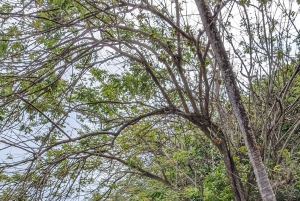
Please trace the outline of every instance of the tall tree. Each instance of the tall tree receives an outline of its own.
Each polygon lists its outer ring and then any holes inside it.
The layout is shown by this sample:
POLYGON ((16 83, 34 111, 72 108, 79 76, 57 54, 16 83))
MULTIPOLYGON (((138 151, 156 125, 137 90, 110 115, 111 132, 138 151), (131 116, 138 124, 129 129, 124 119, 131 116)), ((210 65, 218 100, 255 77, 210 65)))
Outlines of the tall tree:
POLYGON ((235 76, 231 66, 230 61, 221 38, 220 32, 218 30, 212 13, 208 4, 205 0, 195 0, 206 32, 209 39, 217 61, 222 74, 227 93, 239 126, 243 135, 246 146, 248 150, 248 154, 253 168, 258 186, 263 200, 270 201, 276 200, 275 195, 270 184, 266 170, 260 154, 260 152, 255 139, 255 135, 251 127, 250 122, 241 97, 239 89, 237 85, 235 76))
MULTIPOLYGON (((1 5, 1 40, 0 45, 1 67, 1 107, 0 111, 1 153, 7 158, 1 158, 0 195, 2 200, 65 200, 83 197, 93 200, 140 200, 144 199, 179 200, 198 200, 209 197, 215 189, 226 192, 218 194, 214 199, 250 200, 258 196, 255 188, 258 183, 262 199, 275 199, 264 166, 274 169, 284 164, 295 146, 290 145, 291 140, 296 138, 298 123, 291 124, 284 117, 300 100, 286 101, 285 96, 290 95, 299 71, 296 46, 299 45, 299 28, 293 23, 298 14, 289 11, 284 2, 227 2, 223 3, 196 1, 199 12, 195 9, 195 2, 134 0, 130 1, 73 1, 67 0, 15 1, 15 5, 4 1, 1 5), (247 156, 242 153, 246 145, 257 180, 257 184, 253 180, 247 156), (266 10, 274 7, 278 16, 290 23, 281 23, 266 10), (212 181, 219 177, 224 178, 225 171, 231 188, 231 195, 225 187, 226 181, 212 181), (282 129, 275 127, 279 121, 290 128, 286 134, 279 134, 282 129), (279 78, 277 72, 285 67, 291 72, 279 78), (235 30, 244 31, 246 38, 232 35, 235 30), (266 158, 271 143, 276 144, 276 150, 266 158), (274 94, 275 90, 283 91, 279 102, 274 94), (232 69, 230 63, 241 65, 241 70, 232 69), (232 118, 232 111, 237 115, 238 122, 232 118), (249 123, 244 128, 240 118, 249 123), (265 183, 269 185, 266 194, 263 188, 265 183), (269 134, 278 132, 273 139, 269 134), (215 11, 213 15, 209 13, 212 7, 215 11), (248 104, 247 108, 243 110, 243 104, 248 104), (262 181, 259 173, 264 173, 262 181), (236 22, 231 21, 234 14, 236 22), (282 111, 280 105, 287 108, 282 111), (260 150, 256 149, 256 140, 260 150), (266 102, 260 100, 268 97, 266 102), (266 113, 271 115, 264 119, 266 113), (238 100, 232 99, 233 94, 238 100), (211 34, 212 29, 216 35, 211 34)), ((275 189, 287 183, 294 183, 290 179, 280 180, 274 177, 272 181, 275 189)), ((268 173, 275 177, 279 174, 268 173)))

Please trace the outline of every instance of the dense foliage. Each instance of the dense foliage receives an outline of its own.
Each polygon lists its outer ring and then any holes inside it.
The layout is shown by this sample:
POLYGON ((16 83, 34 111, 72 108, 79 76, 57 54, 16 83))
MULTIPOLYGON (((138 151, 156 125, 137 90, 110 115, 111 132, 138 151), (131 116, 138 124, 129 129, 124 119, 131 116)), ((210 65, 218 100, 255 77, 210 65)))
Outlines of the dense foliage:
MULTIPOLYGON (((183 200, 197 201, 206 200, 259 200, 260 194, 247 153, 246 146, 225 89, 220 67, 207 36, 194 1, 102 0, 91 1, 87 0, 18 0, 12 1, 0 0, 0 200, 8 201, 15 200, 130 200, 134 201, 183 200)), ((281 0, 271 1, 208 1, 235 74, 245 108, 272 187, 278 200, 300 200, 300 117, 300 67, 299 54, 300 46, 299 7, 298 2, 281 0)))

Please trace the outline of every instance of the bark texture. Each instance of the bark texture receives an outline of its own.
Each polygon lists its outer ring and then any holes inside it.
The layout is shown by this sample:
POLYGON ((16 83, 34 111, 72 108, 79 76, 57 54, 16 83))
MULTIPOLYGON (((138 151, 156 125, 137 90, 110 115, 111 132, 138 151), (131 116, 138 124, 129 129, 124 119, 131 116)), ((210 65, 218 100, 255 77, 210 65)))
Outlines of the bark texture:
POLYGON ((275 195, 270 184, 259 150, 257 146, 253 131, 250 126, 248 117, 241 98, 239 90, 237 86, 235 77, 227 54, 223 43, 221 39, 220 33, 217 28, 214 18, 208 4, 205 0, 195 0, 201 19, 207 35, 211 43, 212 48, 219 66, 221 70, 223 79, 230 102, 237 120, 245 142, 250 160, 252 166, 255 174, 256 181, 258 185, 261 196, 264 201, 276 201, 275 195))

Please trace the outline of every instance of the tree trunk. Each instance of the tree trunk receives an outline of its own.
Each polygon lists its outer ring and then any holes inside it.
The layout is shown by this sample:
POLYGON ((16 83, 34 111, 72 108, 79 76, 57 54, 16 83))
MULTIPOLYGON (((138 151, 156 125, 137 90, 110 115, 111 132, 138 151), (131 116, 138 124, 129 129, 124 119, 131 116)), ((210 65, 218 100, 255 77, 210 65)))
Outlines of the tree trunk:
POLYGON ((228 148, 226 143, 225 138, 222 138, 221 143, 218 147, 223 156, 223 158, 228 176, 230 183, 232 191, 236 201, 246 201, 245 194, 245 190, 244 192, 243 186, 234 162, 230 152, 228 148))
POLYGON ((210 128, 217 135, 219 139, 217 143, 213 141, 216 146, 219 150, 223 156, 223 158, 229 180, 234 197, 236 201, 246 201, 245 194, 245 192, 237 169, 234 161, 228 148, 226 139, 224 134, 220 128, 211 122, 209 122, 210 128))
POLYGON ((239 90, 237 86, 234 74, 230 64, 229 58, 227 54, 223 43, 221 39, 220 35, 208 4, 205 0, 195 0, 201 19, 207 35, 211 43, 213 51, 216 57, 218 64, 220 67, 228 96, 236 118, 238 122, 241 131, 247 148, 251 164, 253 168, 258 186, 261 196, 264 201, 272 201, 276 200, 275 195, 270 184, 260 153, 255 140, 254 134, 250 126, 248 117, 241 98, 239 90))
POLYGON ((227 146, 225 136, 221 129, 216 125, 209 120, 204 121, 199 118, 198 120, 197 115, 190 119, 189 120, 200 128, 204 133, 214 144, 219 150, 223 156, 223 159, 225 166, 227 174, 229 180, 233 195, 236 201, 246 201, 244 189, 235 164, 231 155, 230 151, 227 146), (216 136, 212 136, 211 130, 215 135, 216 136))

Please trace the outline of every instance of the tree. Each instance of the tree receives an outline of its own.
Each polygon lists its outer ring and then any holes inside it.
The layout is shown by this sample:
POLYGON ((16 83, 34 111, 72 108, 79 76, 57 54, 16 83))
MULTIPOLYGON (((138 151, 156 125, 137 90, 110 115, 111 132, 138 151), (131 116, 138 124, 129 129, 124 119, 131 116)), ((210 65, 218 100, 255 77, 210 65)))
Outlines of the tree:
POLYGON ((259 149, 256 142, 254 133, 251 127, 249 119, 241 98, 240 91, 237 85, 235 76, 230 63, 229 57, 225 49, 225 47, 221 39, 221 36, 216 26, 215 20, 213 19, 213 15, 209 7, 208 3, 204 0, 197 0, 196 3, 207 35, 209 40, 212 44, 212 48, 214 53, 223 77, 225 87, 236 118, 244 138, 245 144, 248 150, 248 154, 252 165, 262 198, 264 200, 276 200, 275 195, 270 184, 266 170, 261 157, 259 149))
MULTIPOLYGON (((7 154, 7 159, 1 162, 1 200, 31 199, 35 200, 48 199, 65 200, 71 197, 80 197, 89 192, 92 200, 136 199, 165 200, 171 195, 176 199, 197 200, 209 194, 207 184, 215 171, 221 176, 224 164, 234 200, 249 200, 252 191, 248 184, 256 185, 250 170, 245 179, 242 170, 250 164, 247 157, 238 152, 246 145, 262 198, 266 200, 275 200, 264 166, 275 167, 281 164, 281 156, 274 154, 269 157, 278 162, 267 164, 265 155, 270 142, 275 143, 277 138, 269 138, 270 133, 277 131, 274 126, 277 122, 287 123, 279 107, 285 103, 291 107, 285 113, 296 107, 298 100, 287 102, 285 98, 290 90, 299 71, 296 45, 299 45, 299 28, 293 23, 297 13, 286 8, 284 2, 229 2, 223 3, 196 1, 200 15, 192 9, 196 2, 104 1, 20 1, 15 4, 5 3, 1 4, 2 36, 0 47, 1 62, 3 67, 1 74, 1 107, 0 114, 2 153, 7 154), (249 39, 232 35, 236 25, 230 22, 236 11, 239 15, 240 28, 249 39), (276 81, 276 72, 288 65, 293 72, 276 81), (275 8, 288 23, 280 23, 277 17, 267 12, 267 8, 275 8), (262 90, 252 83, 255 78, 259 84, 265 75, 268 83, 262 90), (284 92, 278 107, 275 92, 275 88, 284 92), (241 70, 231 69, 230 62, 241 66, 241 70), (233 84, 235 79, 241 82, 229 86, 227 72, 233 84), (225 73, 221 59, 225 58, 226 67, 230 70, 225 73), (224 38, 212 36, 209 31, 213 30, 224 38), (237 99, 233 102, 231 91, 234 90, 237 99), (236 110, 236 100, 241 105, 240 111, 236 110), (232 116, 232 109, 237 117, 237 123, 232 116), (208 13, 212 7, 215 11, 213 15, 208 13), (246 125, 241 124, 241 118, 245 119, 246 125), (260 149, 255 149, 256 140, 260 149), (264 120, 264 114, 270 114, 264 120), (248 106, 243 110, 243 103, 248 106), (246 92, 239 95, 239 91, 246 92)), ((297 120, 287 135, 281 134, 286 143, 279 143, 277 149, 289 152, 296 146, 287 147, 297 130, 297 120)))

